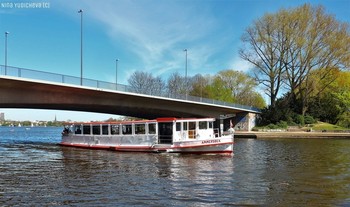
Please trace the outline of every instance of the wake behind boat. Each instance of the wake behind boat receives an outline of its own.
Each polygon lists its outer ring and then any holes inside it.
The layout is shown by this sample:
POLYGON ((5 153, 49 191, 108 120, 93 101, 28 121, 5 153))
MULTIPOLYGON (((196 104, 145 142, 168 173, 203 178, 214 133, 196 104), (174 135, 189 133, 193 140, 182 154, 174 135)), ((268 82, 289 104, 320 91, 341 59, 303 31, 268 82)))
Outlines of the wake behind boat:
POLYGON ((62 133, 62 138, 61 145, 66 146, 89 148, 98 149, 109 149, 118 151, 139 152, 158 152, 181 153, 233 153, 233 145, 234 141, 233 128, 230 133, 224 136, 218 128, 214 128, 214 118, 159 118, 154 120, 131 121, 115 122, 98 122, 76 123, 67 125, 62 133))

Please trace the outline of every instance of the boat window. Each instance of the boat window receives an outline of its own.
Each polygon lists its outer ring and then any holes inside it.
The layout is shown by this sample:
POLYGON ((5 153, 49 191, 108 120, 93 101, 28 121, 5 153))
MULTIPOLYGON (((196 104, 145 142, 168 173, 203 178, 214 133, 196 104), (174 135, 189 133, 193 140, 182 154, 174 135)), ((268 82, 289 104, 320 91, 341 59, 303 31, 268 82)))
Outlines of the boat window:
POLYGON ((132 125, 130 124, 126 125, 122 125, 122 134, 127 135, 132 134, 132 125))
POLYGON ((181 131, 181 122, 179 123, 180 122, 176 123, 176 131, 181 131))
POLYGON ((83 125, 83 134, 90 134, 90 125, 83 125))
POLYGON ((189 122, 189 130, 195 130, 196 126, 196 122, 189 122))
POLYGON ((199 121, 199 129, 207 129, 207 121, 199 121))
POLYGON ((212 129, 213 127, 213 122, 209 122, 209 129, 212 129))
POLYGON ((92 128, 93 130, 93 134, 96 135, 100 135, 100 125, 96 125, 98 126, 94 125, 92 128))
POLYGON ((135 134, 145 134, 145 124, 135 124, 135 134))
POLYGON ((104 135, 108 135, 109 134, 108 130, 109 126, 107 125, 102 125, 102 134, 104 135))
POLYGON ((151 134, 156 134, 156 124, 154 123, 149 123, 148 126, 148 133, 151 134))
POLYGON ((81 125, 77 125, 79 126, 75 126, 75 134, 81 134, 82 130, 81 129, 81 125))
POLYGON ((183 122, 183 130, 187 130, 188 128, 188 122, 183 122))
POLYGON ((120 131, 119 130, 120 126, 118 125, 111 125, 111 134, 114 135, 119 135, 120 131))

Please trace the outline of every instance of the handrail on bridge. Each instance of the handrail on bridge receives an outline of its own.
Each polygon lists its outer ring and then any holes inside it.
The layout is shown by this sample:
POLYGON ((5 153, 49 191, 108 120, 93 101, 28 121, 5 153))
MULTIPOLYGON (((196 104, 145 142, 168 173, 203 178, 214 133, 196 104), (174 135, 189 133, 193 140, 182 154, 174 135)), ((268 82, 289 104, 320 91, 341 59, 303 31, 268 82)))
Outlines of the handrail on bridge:
MULTIPOLYGON (((150 93, 146 91, 142 92, 138 92, 131 87, 127 85, 119 84, 91 79, 83 78, 83 86, 91 87, 96 88, 114 90, 124 92, 128 92, 140 94, 156 96, 176 99, 181 100, 186 100, 195 102, 206 103, 243 109, 258 113, 261 113, 260 109, 256 108, 257 107, 248 106, 221 101, 199 97, 192 96, 180 94, 173 94, 164 92, 152 92, 150 93)), ((10 76, 24 78, 39 80, 61 83, 76 85, 80 85, 81 78, 79 77, 72 76, 60 74, 29 69, 21 68, 10 66, 6 66, 6 70, 4 65, 0 65, 0 75, 10 76)))

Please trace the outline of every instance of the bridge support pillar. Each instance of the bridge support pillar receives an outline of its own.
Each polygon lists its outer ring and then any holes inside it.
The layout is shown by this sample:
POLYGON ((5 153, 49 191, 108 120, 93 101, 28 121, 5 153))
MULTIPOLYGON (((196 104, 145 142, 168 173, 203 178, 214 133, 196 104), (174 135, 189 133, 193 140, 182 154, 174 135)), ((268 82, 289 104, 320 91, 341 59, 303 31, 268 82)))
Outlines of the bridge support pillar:
POLYGON ((240 112, 242 113, 237 113, 235 117, 233 118, 232 122, 236 131, 251 131, 256 125, 256 115, 258 114, 246 112, 240 112))
POLYGON ((227 115, 221 115, 219 120, 217 120, 216 128, 220 128, 220 132, 222 133, 222 129, 224 131, 227 131, 230 127, 232 123, 233 126, 235 131, 251 131, 254 126, 255 128, 256 124, 256 115, 255 113, 244 112, 240 113, 227 115))

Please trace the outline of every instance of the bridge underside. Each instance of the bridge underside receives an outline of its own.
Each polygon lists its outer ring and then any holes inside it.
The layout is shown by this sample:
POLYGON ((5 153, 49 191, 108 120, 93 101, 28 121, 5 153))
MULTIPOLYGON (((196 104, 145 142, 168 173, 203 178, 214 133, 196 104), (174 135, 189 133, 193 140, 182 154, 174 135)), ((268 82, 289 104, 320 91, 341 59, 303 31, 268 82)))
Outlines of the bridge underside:
POLYGON ((196 103, 189 101, 184 101, 123 92, 68 85, 48 83, 16 78, 0 77, 0 108, 21 108, 44 109, 67 110, 105 113, 151 119, 161 117, 213 117, 217 118, 221 115, 239 113, 244 111, 227 107, 201 103, 196 103))

